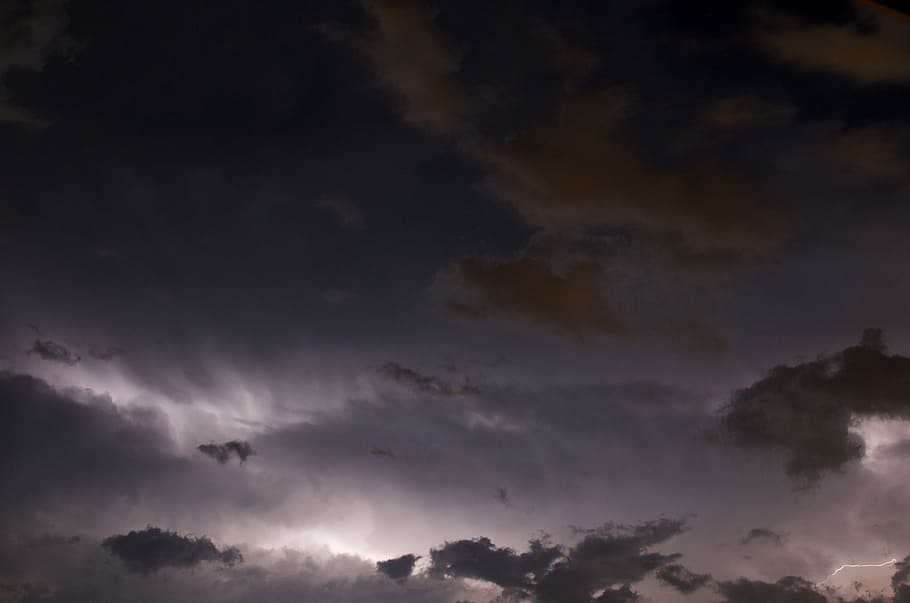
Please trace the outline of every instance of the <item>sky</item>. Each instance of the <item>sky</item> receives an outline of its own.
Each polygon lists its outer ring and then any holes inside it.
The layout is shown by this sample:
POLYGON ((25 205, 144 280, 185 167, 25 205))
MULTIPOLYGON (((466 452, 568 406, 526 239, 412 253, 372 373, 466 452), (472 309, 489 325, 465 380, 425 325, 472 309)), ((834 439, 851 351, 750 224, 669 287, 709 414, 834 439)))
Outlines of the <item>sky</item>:
POLYGON ((900 1, 508 0, 167 1, 7 0, 0 10, 0 602, 240 602, 590 603, 910 603, 910 337, 910 239, 910 8, 900 1))

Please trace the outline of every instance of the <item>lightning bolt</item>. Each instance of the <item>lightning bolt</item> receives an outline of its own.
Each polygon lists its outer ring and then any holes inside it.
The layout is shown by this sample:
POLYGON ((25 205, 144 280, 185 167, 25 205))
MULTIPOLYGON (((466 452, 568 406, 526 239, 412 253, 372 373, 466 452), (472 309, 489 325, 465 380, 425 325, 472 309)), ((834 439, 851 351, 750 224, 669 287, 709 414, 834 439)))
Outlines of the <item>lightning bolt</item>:
POLYGON ((828 580, 843 570, 850 568, 872 568, 883 567, 896 564, 899 561, 895 558, 878 564, 844 564, 836 569, 823 580, 818 584, 820 584, 828 580))

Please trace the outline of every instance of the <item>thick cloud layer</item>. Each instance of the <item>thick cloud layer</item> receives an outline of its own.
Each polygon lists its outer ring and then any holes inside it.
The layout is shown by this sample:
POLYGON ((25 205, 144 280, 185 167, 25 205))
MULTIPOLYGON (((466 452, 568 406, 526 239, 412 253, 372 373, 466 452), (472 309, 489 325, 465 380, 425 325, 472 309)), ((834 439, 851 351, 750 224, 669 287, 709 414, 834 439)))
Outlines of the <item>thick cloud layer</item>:
POLYGON ((102 542, 102 546, 124 562, 125 566, 131 571, 143 574, 148 574, 166 567, 189 569, 203 562, 218 562, 230 566, 243 561, 243 556, 236 547, 218 549, 208 537, 185 536, 150 526, 145 529, 108 537, 102 542))
MULTIPOLYGON (((600 529, 578 531, 584 536, 579 543, 571 547, 550 544, 545 540, 537 539, 530 541, 528 552, 517 553, 511 549, 497 547, 487 538, 449 542, 431 552, 430 576, 479 579, 494 583, 503 589, 503 596, 529 596, 542 603, 588 603, 595 600, 596 593, 606 590, 608 597, 630 597, 630 585, 642 581, 651 571, 665 569, 681 555, 651 552, 649 548, 685 531, 685 522, 678 520, 660 520, 634 526, 608 524, 600 529)), ((687 578, 674 569, 670 571, 677 587, 687 578)), ((690 580, 691 592, 702 585, 690 580)))
POLYGON ((851 430, 858 419, 880 417, 894 419, 910 419, 910 357, 888 354, 879 329, 867 329, 860 344, 832 356, 821 356, 816 360, 792 366, 780 366, 771 370, 765 378, 736 393, 721 415, 722 424, 737 445, 782 448, 788 453, 787 473, 810 484, 820 479, 824 473, 842 470, 848 463, 864 457, 863 440, 851 430))

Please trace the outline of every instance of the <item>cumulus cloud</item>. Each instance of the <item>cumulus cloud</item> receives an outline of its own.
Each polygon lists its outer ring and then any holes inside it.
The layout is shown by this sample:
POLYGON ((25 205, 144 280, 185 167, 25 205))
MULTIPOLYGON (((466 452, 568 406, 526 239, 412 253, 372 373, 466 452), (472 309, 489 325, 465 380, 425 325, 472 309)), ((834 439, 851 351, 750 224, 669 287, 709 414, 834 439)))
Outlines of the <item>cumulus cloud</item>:
POLYGON ((191 568, 203 562, 219 562, 229 567, 244 560, 238 548, 230 547, 219 550, 208 537, 183 536, 176 533, 149 526, 145 530, 131 531, 127 534, 110 536, 101 543, 113 555, 121 559, 129 570, 141 574, 153 573, 167 567, 183 569, 191 568))
POLYGON ((669 564, 679 558, 678 554, 664 554, 650 551, 650 547, 661 543, 686 530, 685 521, 662 519, 632 526, 609 524, 597 529, 576 531, 584 537, 574 546, 551 545, 546 539, 531 539, 527 552, 518 553, 507 547, 496 547, 488 537, 449 542, 431 551, 430 575, 441 578, 464 577, 492 582, 503 589, 503 595, 532 597, 542 603, 590 603, 597 592, 606 591, 604 601, 633 598, 630 585, 639 582, 652 572, 669 564))
POLYGON ((394 580, 405 580, 412 574, 415 564, 420 557, 411 554, 407 554, 399 557, 377 562, 376 565, 377 572, 385 575, 394 580))
POLYGON ((721 414, 722 425, 735 444, 750 447, 780 448, 788 454, 786 469, 790 475, 807 483, 816 482, 825 472, 840 471, 849 463, 864 456, 864 441, 850 429, 857 419, 875 417, 902 419, 910 418, 910 357, 888 354, 879 329, 867 329, 859 345, 850 347, 837 354, 792 366, 777 366, 766 377, 735 393, 721 414))
POLYGON ((233 440, 220 444, 212 443, 199 445, 197 448, 200 452, 214 459, 220 464, 225 465, 234 455, 242 463, 246 461, 248 457, 254 454, 252 446, 246 441, 233 440))
POLYGON ((61 363, 72 367, 81 361, 81 357, 64 346, 48 339, 44 340, 36 339, 33 343, 32 347, 27 354, 35 355, 44 360, 61 363))

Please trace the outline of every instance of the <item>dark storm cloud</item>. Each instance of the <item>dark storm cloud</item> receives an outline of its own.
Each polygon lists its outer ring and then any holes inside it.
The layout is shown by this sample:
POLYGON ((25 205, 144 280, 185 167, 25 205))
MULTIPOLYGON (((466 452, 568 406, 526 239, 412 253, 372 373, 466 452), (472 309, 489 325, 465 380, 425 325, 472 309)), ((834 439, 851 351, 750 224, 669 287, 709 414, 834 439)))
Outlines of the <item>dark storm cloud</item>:
POLYGON ((441 547, 431 550, 431 564, 428 573, 436 577, 463 577, 490 581, 513 595, 524 594, 542 603, 590 603, 597 591, 606 589, 609 597, 626 596, 632 584, 639 582, 652 572, 669 564, 678 558, 678 554, 667 555, 649 551, 651 547, 685 531, 685 521, 663 519, 632 526, 609 524, 600 529, 579 531, 584 535, 581 541, 572 547, 553 545, 542 539, 530 540, 528 552, 518 553, 509 548, 496 547, 488 538, 447 542, 441 547))
POLYGON ((414 370, 394 362, 387 362, 380 367, 380 373, 391 380, 413 388, 418 391, 435 395, 449 396, 461 394, 466 395, 471 395, 479 393, 479 388, 467 382, 460 385, 428 375, 424 375, 414 370))
POLYGON ((203 562, 219 562, 229 567, 244 560, 238 548, 230 547, 219 550, 208 537, 182 536, 176 533, 151 526, 139 531, 131 531, 127 534, 110 536, 101 543, 112 554, 122 560, 129 570, 141 574, 153 573, 167 567, 186 569, 191 568, 203 562))
POLYGON ((234 455, 242 463, 246 461, 248 457, 254 454, 253 448, 248 442, 244 441, 233 440, 220 444, 213 443, 199 445, 196 450, 214 459, 220 464, 225 465, 234 455))
POLYGON ((655 573, 656 578, 661 582, 678 590, 680 593, 688 595, 705 586, 711 582, 711 576, 706 574, 697 574, 690 571, 681 565, 677 564, 671 564, 660 568, 655 573))
POLYGON ((44 360, 61 363, 72 367, 81 361, 81 357, 64 346, 51 340, 42 340, 38 339, 33 342, 32 348, 28 352, 29 355, 33 354, 44 360))
POLYGON ((783 540, 783 536, 776 532, 766 528, 752 528, 740 542, 741 544, 746 545, 756 542, 765 542, 776 545, 780 545, 783 540))
POLYGON ((893 603, 906 603, 910 602, 910 557, 907 557, 895 564, 896 571, 892 577, 891 583, 894 594, 893 603))
POLYGON ((722 598, 723 603, 758 603, 762 601, 773 601, 777 603, 827 603, 828 599, 816 589, 812 583, 798 577, 789 576, 780 579, 775 583, 749 580, 744 578, 734 581, 727 581, 718 583, 718 591, 722 598))
POLYGON ((412 554, 407 554, 396 558, 380 561, 376 563, 376 570, 394 580, 404 580, 410 576, 419 557, 412 554))
POLYGON ((908 420, 910 413, 910 357, 888 354, 879 329, 866 329, 860 344, 832 356, 821 356, 816 360, 792 366, 778 366, 751 386, 735 393, 720 417, 726 431, 735 443, 742 446, 781 448, 788 454, 786 468, 789 475, 809 483, 817 481, 825 472, 840 471, 850 462, 864 457, 864 441, 850 430, 858 419, 876 417, 908 420))
MULTIPOLYGON (((158 571, 143 572, 150 557, 146 550, 140 554, 139 571, 133 570, 125 563, 111 558, 112 553, 96 541, 84 538, 74 542, 69 539, 44 537, 28 541, 15 552, 0 549, 0 558, 3 562, 0 580, 0 600, 14 602, 39 600, 48 603, 71 603, 77 601, 133 601, 137 603, 196 603, 214 597, 226 603, 298 603, 302 601, 317 601, 329 603, 450 603, 455 600, 487 601, 489 590, 467 588, 462 585, 414 577, 404 584, 375 573, 375 563, 349 555, 309 554, 299 550, 267 551, 253 548, 245 549, 243 564, 236 558, 232 566, 217 558, 189 566, 162 565, 158 571)), ((181 561, 194 557, 194 547, 175 542, 169 544, 178 550, 181 561)))
POLYGON ((0 514, 8 519, 8 525, 24 529, 35 519, 68 514, 70 505, 79 503, 91 507, 86 497, 103 497, 111 499, 127 499, 134 497, 140 482, 159 478, 163 473, 178 468, 168 452, 170 443, 155 427, 156 415, 139 412, 121 414, 109 398, 80 390, 58 391, 37 378, 0 372, 0 427, 9 451, 0 462, 0 477, 4 483, 5 501, 0 507, 0 514))

